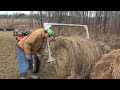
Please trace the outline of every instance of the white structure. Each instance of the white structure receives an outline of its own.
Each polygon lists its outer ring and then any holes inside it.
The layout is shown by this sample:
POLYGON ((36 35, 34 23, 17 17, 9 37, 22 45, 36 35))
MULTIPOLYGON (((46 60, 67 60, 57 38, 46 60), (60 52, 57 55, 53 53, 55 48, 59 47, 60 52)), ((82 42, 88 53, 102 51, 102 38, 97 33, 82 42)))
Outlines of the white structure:
MULTIPOLYGON (((78 26, 76 27, 80 26, 78 27, 84 27, 86 31, 86 38, 90 39, 89 38, 89 34, 87 25, 83 25, 75 24, 67 24, 53 23, 44 23, 44 26, 45 30, 46 30, 52 26, 54 25, 55 27, 55 25, 60 26, 78 26)), ((49 62, 56 60, 51 56, 51 53, 49 43, 49 39, 47 39, 47 49, 49 56, 48 60, 46 61, 49 62)))

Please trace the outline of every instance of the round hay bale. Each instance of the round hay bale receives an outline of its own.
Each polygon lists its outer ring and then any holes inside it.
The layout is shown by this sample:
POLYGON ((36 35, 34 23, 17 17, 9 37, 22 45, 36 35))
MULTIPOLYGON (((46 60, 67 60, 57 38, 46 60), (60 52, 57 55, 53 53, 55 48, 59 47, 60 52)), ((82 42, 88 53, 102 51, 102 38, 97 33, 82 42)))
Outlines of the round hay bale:
POLYGON ((120 79, 120 49, 116 50, 113 50, 109 53, 104 55, 98 62, 96 62, 92 70, 91 71, 90 78, 93 79, 120 79))
POLYGON ((63 78, 77 78, 78 75, 79 77, 80 78, 89 78, 90 71, 95 62, 99 60, 102 56, 103 53, 101 47, 100 49, 99 45, 92 41, 88 39, 83 38, 76 36, 72 37, 68 36, 70 37, 62 37, 58 39, 57 39, 52 52, 53 57, 56 59, 55 64, 55 68, 59 76, 63 78))

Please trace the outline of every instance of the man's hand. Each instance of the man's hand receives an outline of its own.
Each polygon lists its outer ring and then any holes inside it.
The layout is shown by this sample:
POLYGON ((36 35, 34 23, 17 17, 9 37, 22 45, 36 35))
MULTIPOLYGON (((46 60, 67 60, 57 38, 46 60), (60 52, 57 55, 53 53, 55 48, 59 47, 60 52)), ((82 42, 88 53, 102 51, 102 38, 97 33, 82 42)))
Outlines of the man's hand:
POLYGON ((26 54, 26 60, 29 60, 27 61, 32 60, 32 56, 28 54, 26 54))
POLYGON ((28 60, 28 67, 30 71, 32 68, 33 68, 32 63, 33 65, 32 56, 27 54, 26 57, 27 62, 28 60))

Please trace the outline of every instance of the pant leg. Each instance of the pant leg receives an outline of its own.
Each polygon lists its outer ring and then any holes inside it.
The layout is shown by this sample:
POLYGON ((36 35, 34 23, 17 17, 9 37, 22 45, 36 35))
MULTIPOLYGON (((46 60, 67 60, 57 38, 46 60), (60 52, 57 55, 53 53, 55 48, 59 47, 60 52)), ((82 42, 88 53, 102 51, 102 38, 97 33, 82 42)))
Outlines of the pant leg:
POLYGON ((26 56, 24 52, 17 47, 16 49, 17 51, 18 63, 18 67, 21 75, 22 74, 28 72, 28 65, 29 67, 28 62, 26 59, 26 56))
POLYGON ((29 60, 28 62, 29 66, 28 64, 29 67, 29 70, 32 70, 33 66, 33 60, 29 60))

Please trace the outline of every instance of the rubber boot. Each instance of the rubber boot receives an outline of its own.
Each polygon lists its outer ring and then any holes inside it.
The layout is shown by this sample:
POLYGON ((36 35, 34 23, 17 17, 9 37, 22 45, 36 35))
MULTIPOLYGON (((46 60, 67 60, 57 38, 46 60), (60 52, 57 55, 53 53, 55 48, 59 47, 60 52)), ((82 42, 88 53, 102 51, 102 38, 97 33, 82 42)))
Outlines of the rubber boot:
POLYGON ((29 69, 28 74, 29 79, 40 79, 38 78, 40 77, 35 74, 30 70, 29 69))
POLYGON ((23 79, 27 79, 27 73, 24 73, 20 75, 20 78, 23 79))

